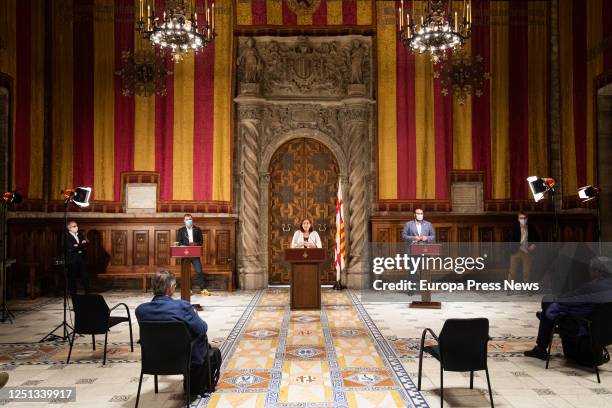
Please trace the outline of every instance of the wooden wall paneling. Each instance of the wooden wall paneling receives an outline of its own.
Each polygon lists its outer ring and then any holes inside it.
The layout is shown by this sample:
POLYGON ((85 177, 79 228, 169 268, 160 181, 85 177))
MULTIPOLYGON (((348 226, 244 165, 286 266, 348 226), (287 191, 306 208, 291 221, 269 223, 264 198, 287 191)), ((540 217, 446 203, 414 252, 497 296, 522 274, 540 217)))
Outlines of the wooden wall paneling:
POLYGON ((203 254, 202 261, 203 265, 209 266, 211 265, 210 252, 211 230, 207 228, 202 230, 203 240, 203 254))
POLYGON ((132 265, 149 265, 149 230, 137 230, 133 232, 133 245, 132 243, 133 249, 132 255, 133 257, 132 265))
POLYGON ((155 265, 159 267, 170 265, 170 243, 171 243, 169 230, 155 230, 155 258, 156 256, 155 265))
POLYGON ((229 259, 229 231, 225 230, 217 230, 216 239, 216 252, 215 250, 216 264, 219 265, 227 265, 229 259))
POLYGON ((111 236, 111 265, 116 266, 128 266, 127 257, 128 249, 127 236, 128 238, 127 230, 113 230, 111 236))

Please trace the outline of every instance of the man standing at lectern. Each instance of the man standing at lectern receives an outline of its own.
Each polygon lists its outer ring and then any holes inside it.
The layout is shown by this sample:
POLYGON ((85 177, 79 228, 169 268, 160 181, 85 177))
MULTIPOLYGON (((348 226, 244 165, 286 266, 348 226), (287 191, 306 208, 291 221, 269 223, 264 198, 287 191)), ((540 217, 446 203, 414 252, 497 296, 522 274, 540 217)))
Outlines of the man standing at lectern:
POLYGON ((430 243, 435 241, 435 230, 432 224, 424 219, 424 214, 422 208, 417 208, 415 211, 415 219, 410 221, 405 224, 402 234, 402 238, 409 243, 430 243))
MULTIPOLYGON (((177 230, 177 237, 176 239, 180 246, 203 246, 203 237, 201 229, 193 224, 193 218, 191 214, 184 214, 184 220, 185 226, 177 230)), ((199 257, 195 257, 191 258, 184 258, 184 262, 188 261, 192 263, 196 272, 197 280, 200 291, 201 294, 206 296, 210 295, 205 287, 204 276, 202 269, 201 261, 199 257)), ((191 284, 189 283, 182 282, 182 284, 191 284)))

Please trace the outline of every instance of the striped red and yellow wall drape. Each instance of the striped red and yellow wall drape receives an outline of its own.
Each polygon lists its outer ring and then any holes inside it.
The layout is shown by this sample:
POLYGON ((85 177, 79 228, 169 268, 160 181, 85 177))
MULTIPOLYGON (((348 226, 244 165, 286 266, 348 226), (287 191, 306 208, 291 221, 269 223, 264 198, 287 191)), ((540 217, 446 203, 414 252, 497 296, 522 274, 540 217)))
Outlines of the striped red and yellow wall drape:
POLYGON ((575 197, 577 188, 596 183, 596 156, 595 152, 596 120, 594 113, 594 82, 596 77, 604 72, 612 71, 612 2, 605 0, 560 0, 559 20, 560 28, 560 43, 561 119, 563 186, 564 199, 575 197))
POLYGON ((5 0, 0 7, 0 32, 3 45, 0 49, 0 71, 13 78, 14 95, 13 104, 13 166, 11 170, 13 188, 17 187, 27 197, 41 200, 43 192, 44 96, 44 5, 43 0, 5 0))
POLYGON ((301 26, 368 26, 373 24, 373 12, 375 0, 312 0, 308 1, 290 0, 235 0, 236 6, 236 26, 282 26, 286 27, 301 26))
MULTIPOLYGON (((138 10, 138 0, 55 0, 51 2, 52 26, 52 134, 51 199, 59 199, 60 189, 84 184, 93 187, 93 199, 97 201, 119 201, 121 192, 121 173, 135 171, 154 171, 160 173, 160 199, 229 202, 231 173, 231 83, 232 39, 231 0, 216 0, 216 41, 198 55, 191 54, 178 64, 167 63, 173 73, 167 80, 168 95, 147 97, 123 95, 121 77, 115 74, 122 66, 122 53, 147 46, 134 29, 134 15, 138 10)), ((29 198, 42 198, 43 58, 44 5, 41 0, 7 0, 4 7, 8 12, 9 30, 20 30, 4 53, 1 70, 16 78, 16 101, 14 187, 24 189, 29 198), (15 21, 29 21, 33 23, 15 25, 15 21)), ((157 0, 156 10, 164 11, 164 0, 157 0)), ((197 0, 197 7, 204 9, 204 0, 197 0)))
MULTIPOLYGON (((378 105, 379 200, 447 200, 449 196, 448 173, 452 170, 479 170, 485 173, 486 198, 492 200, 520 200, 529 198, 525 178, 532 174, 548 174, 549 164, 548 157, 549 31, 549 2, 520 0, 506 1, 472 0, 474 21, 472 37, 465 46, 465 51, 474 57, 481 56, 492 79, 485 81, 482 97, 469 97, 465 105, 460 105, 450 96, 442 96, 440 80, 433 77, 434 66, 427 55, 413 55, 398 41, 396 23, 397 1, 377 1, 378 105)), ((424 0, 404 3, 416 15, 420 15, 426 6, 424 0)), ((458 8, 461 2, 454 2, 458 8)))

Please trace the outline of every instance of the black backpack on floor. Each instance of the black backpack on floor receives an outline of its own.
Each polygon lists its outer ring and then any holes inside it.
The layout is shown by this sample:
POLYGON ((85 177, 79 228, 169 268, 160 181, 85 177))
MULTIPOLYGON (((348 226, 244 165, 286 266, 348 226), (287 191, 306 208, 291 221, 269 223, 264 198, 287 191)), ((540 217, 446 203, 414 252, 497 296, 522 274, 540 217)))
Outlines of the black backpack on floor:
POLYGON ((207 377, 205 383, 207 386, 207 391, 210 393, 215 392, 216 386, 218 382, 220 377, 220 373, 222 362, 222 356, 219 348, 211 346, 212 345, 208 344, 208 352, 206 358, 209 368, 206 372, 207 377))

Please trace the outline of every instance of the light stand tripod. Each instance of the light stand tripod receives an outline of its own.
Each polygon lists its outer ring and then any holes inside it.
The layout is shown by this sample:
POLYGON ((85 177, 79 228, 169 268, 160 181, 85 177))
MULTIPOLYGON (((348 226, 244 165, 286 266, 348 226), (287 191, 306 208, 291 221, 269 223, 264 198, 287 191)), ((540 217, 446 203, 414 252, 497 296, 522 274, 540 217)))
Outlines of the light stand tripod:
POLYGON ((1 306, 1 312, 2 316, 0 320, 3 324, 7 319, 12 324, 15 317, 8 307, 7 302, 7 267, 10 265, 7 259, 7 244, 8 234, 6 218, 7 218, 7 204, 2 200, 1 209, 1 219, 3 230, 3 241, 1 269, 2 276, 1 277, 2 283, 1 306))
POLYGON ((64 255, 62 264, 63 264, 64 289, 63 298, 63 321, 49 333, 38 342, 52 341, 56 340, 67 341, 74 328, 67 323, 67 309, 68 303, 67 298, 68 284, 67 280, 68 270, 67 259, 68 259, 65 235, 67 230, 67 221, 68 207, 72 198, 67 198, 64 202, 64 229, 62 235, 63 245, 63 251, 64 255), (54 334, 58 329, 62 329, 62 335, 54 334))

